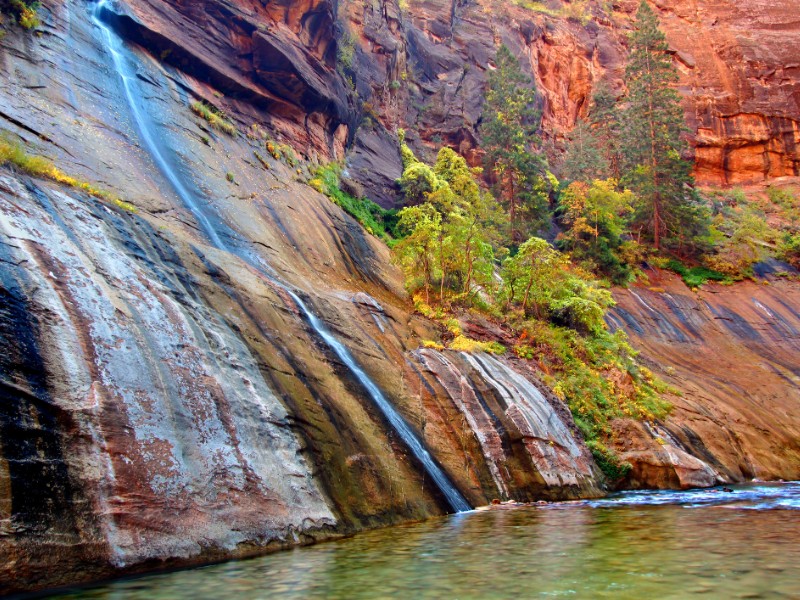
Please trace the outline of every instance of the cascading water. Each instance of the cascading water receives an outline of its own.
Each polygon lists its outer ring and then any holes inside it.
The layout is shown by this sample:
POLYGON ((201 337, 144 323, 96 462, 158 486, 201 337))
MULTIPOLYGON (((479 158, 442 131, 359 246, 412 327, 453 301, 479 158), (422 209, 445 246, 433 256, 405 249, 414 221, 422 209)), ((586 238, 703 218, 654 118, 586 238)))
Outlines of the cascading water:
POLYGON ((108 0, 100 0, 93 11, 93 21, 100 29, 113 61, 115 69, 122 81, 125 94, 139 133, 150 155, 163 175, 170 183, 176 193, 184 204, 192 213, 201 225, 211 242, 218 248, 225 249, 224 245, 207 217, 196 203, 192 195, 177 176, 156 140, 151 124, 144 116, 135 100, 136 96, 132 88, 133 74, 129 72, 129 67, 123 58, 121 40, 101 18, 103 11, 107 9, 108 0))
POLYGON ((234 248, 224 243, 212 219, 197 202, 168 159, 169 150, 161 147, 152 125, 139 105, 133 85, 135 75, 124 59, 122 41, 102 19, 103 13, 108 10, 109 0, 99 0, 92 14, 92 20, 102 33, 104 42, 112 58, 115 70, 121 78, 125 95, 141 139, 160 172, 170 184, 181 201, 197 220, 207 238, 216 248, 234 253, 252 266, 272 283, 285 291, 297 305, 314 331, 345 365, 366 391, 394 430, 400 437, 434 482, 453 510, 457 512, 467 511, 472 508, 452 483, 405 421, 377 386, 356 362, 350 353, 324 326, 297 294, 276 278, 264 264, 256 264, 254 257, 238 248, 234 248))
POLYGON ((384 415, 391 425, 431 477, 450 505, 457 512, 469 511, 471 507, 449 480, 445 473, 433 460, 430 454, 413 432, 409 426, 367 374, 359 367, 346 347, 339 342, 307 307, 293 291, 286 289, 305 315, 310 325, 325 342, 331 348, 358 380, 384 415))

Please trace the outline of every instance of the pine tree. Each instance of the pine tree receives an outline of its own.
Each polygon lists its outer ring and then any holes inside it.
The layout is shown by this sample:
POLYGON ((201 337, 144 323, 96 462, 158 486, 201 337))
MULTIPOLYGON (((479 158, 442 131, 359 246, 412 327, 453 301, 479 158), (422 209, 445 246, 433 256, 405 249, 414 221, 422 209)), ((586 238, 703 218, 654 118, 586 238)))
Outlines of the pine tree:
POLYGON ((692 190, 693 180, 690 163, 682 158, 688 147, 682 136, 685 130, 684 116, 680 104, 680 98, 673 86, 678 82, 678 73, 672 62, 665 36, 658 27, 657 16, 644 0, 637 14, 636 30, 630 35, 631 51, 626 71, 626 81, 628 89, 627 106, 622 118, 622 152, 625 182, 632 188, 641 201, 636 220, 647 234, 651 235, 655 248, 659 249, 664 242, 672 244, 681 238, 681 234, 695 230, 700 222, 701 216, 692 190))
POLYGON ((601 82, 593 95, 587 117, 579 120, 568 138, 562 169, 562 176, 566 181, 590 183, 596 180, 620 179, 620 158, 619 154, 620 138, 620 125, 617 99, 606 84, 601 82))
POLYGON ((618 100, 606 83, 601 82, 593 95, 589 120, 600 152, 604 161, 604 165, 608 170, 604 178, 611 178, 619 180, 621 175, 620 168, 621 159, 620 154, 620 118, 618 100))
POLYGON ((610 169, 597 135, 590 122, 580 119, 569 136, 562 171, 562 179, 571 182, 589 183, 595 180, 607 178, 610 169))
POLYGON ((496 69, 490 73, 483 112, 482 132, 486 167, 496 178, 500 196, 508 208, 512 241, 521 241, 526 213, 534 221, 544 221, 548 205, 547 186, 543 176, 546 171, 546 164, 542 156, 534 152, 534 148, 541 142, 537 134, 541 116, 535 105, 536 92, 529 78, 522 72, 519 62, 504 44, 498 50, 495 61, 496 69))

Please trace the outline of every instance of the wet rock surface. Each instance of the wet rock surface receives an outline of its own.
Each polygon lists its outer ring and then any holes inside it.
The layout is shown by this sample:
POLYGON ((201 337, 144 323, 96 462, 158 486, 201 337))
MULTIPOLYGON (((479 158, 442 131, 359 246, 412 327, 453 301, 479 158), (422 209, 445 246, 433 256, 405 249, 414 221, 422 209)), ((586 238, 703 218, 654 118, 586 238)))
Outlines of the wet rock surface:
MULTIPOLYGON (((473 355, 424 349, 412 353, 416 373, 420 378, 421 388, 431 396, 450 398, 462 414, 463 431, 474 432, 495 486, 482 486, 485 497, 499 492, 501 500, 531 501, 546 498, 588 497, 599 494, 593 461, 581 438, 567 408, 542 385, 534 383, 535 376, 521 363, 514 365, 488 355, 473 355), (509 469, 509 464, 519 464, 519 469, 509 469)), ((474 485, 481 482, 476 472, 474 485)))
POLYGON ((795 479, 800 466, 800 291, 797 282, 775 277, 728 286, 708 284, 695 292, 690 291, 676 275, 664 272, 651 272, 651 288, 635 287, 614 292, 618 305, 611 311, 610 325, 624 328, 648 365, 681 393, 671 398, 674 410, 660 431, 644 431, 641 425, 619 424, 619 452, 635 466, 629 484, 644 487, 670 487, 702 484, 714 472, 727 482, 754 479, 795 479), (702 460, 712 471, 698 470, 693 461, 677 460, 676 450, 702 460))

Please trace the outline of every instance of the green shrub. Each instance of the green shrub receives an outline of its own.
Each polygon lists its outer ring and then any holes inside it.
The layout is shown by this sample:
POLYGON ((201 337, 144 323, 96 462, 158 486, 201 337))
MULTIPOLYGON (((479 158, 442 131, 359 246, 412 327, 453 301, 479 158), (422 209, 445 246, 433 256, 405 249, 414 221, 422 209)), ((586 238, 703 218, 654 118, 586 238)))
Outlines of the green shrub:
POLYGON ((22 0, 0 0, 0 14, 7 12, 16 17, 18 24, 25 29, 33 29, 37 27, 41 24, 37 12, 40 7, 40 2, 26 2, 22 0))
POLYGON ((771 186, 767 188, 767 194, 769 199, 772 203, 780 206, 785 209, 791 209, 797 206, 797 200, 794 195, 790 191, 771 186))
POLYGON ((676 259, 671 259, 666 263, 666 268, 681 276, 688 287, 692 288, 696 288, 710 281, 725 283, 731 283, 731 278, 727 275, 718 271, 701 266, 692 267, 688 267, 676 259))
POLYGON ((340 167, 333 163, 317 169, 314 177, 308 182, 311 187, 325 195, 358 221, 369 233, 382 239, 391 245, 397 222, 397 211, 384 209, 367 198, 355 198, 341 190, 339 177, 340 167))
POLYGON ((785 233, 778 250, 778 257, 781 259, 797 268, 800 268, 800 233, 785 233))
POLYGON ((350 31, 344 30, 337 40, 337 51, 336 56, 338 69, 342 75, 351 75, 354 63, 356 48, 356 43, 350 31))
POLYGON ((282 144, 277 147, 277 151, 284 159, 287 164, 291 167, 295 167, 299 162, 292 148, 286 144, 282 144))
POLYGON ((604 439, 611 435, 610 422, 616 418, 627 418, 649 420, 664 418, 671 411, 671 404, 660 396, 670 389, 648 370, 636 363, 637 354, 628 343, 626 334, 622 330, 612 333, 606 330, 588 334, 581 334, 573 329, 538 320, 515 321, 512 317, 509 324, 520 333, 514 352, 521 358, 536 360, 539 366, 545 373, 545 381, 559 398, 567 403, 586 441, 604 439))
POLYGON ((633 467, 627 462, 622 462, 617 455, 603 444, 595 439, 586 443, 590 450, 597 465, 610 481, 619 481, 626 476, 633 467))

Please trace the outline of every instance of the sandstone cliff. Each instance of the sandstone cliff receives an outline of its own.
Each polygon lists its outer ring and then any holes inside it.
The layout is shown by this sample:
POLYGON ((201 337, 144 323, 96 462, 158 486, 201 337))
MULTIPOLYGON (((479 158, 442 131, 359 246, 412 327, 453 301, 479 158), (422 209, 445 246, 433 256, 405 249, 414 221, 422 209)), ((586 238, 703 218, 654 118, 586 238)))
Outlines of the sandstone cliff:
MULTIPOLYGON (((481 3, 346 4, 215 0, 169 3, 132 0, 107 6, 100 16, 125 41, 122 51, 135 104, 166 154, 161 165, 145 143, 91 3, 45 1, 39 36, 12 31, 0 41, 0 127, 73 174, 120 195, 135 211, 4 169, 0 182, 0 593, 33 589, 131 572, 240 556, 387 523, 443 513, 449 506, 340 356, 331 350, 292 294, 313 311, 396 408, 466 500, 475 506, 499 498, 570 498, 602 494, 595 466, 564 405, 540 383, 530 362, 419 349, 421 340, 439 335, 430 323, 413 313, 386 247, 331 202, 304 183, 317 160, 348 156, 348 174, 375 198, 391 204, 400 161, 390 128, 412 125, 420 145, 440 138, 468 155, 475 150, 482 86, 496 43, 502 39, 527 56, 545 95, 546 126, 555 140, 573 124, 597 80, 618 77, 624 57, 619 25, 599 17, 589 25, 481 3), (189 105, 200 100, 226 114, 240 135, 223 134, 192 113, 189 105), (273 159, 265 145, 289 144, 300 160, 273 159), (349 45, 353 58, 342 67, 342 44, 349 45)), ((695 485, 760 476, 798 477, 798 444, 797 283, 780 283, 751 292, 773 317, 772 321, 732 291, 696 296, 673 282, 668 295, 639 298, 667 316, 661 321, 623 291, 616 319, 684 393, 668 423, 629 424, 627 454, 637 466, 630 485, 695 485), (727 385, 706 393, 694 368, 699 348, 709 356, 708 372, 727 385), (746 348, 754 367, 733 369, 746 348), (756 368, 760 386, 749 395, 748 374, 756 368), (669 296, 683 308, 670 315, 669 296)))
MULTIPOLYGON (((377 5, 348 2, 339 6, 340 21, 359 41, 355 84, 360 94, 377 110, 385 127, 406 126, 433 147, 446 143, 467 156, 476 149, 483 88, 496 46, 502 42, 511 47, 530 71, 542 96, 543 134, 555 156, 565 135, 586 111, 595 87, 603 80, 619 93, 623 93, 627 38, 639 2, 547 2, 536 11, 496 0, 453 1, 437 0, 411 1, 404 11, 389 3, 377 5)), ((660 0, 654 3, 681 73, 680 87, 696 158, 696 178, 703 185, 745 184, 800 174, 799 136, 800 106, 800 71, 795 50, 800 39, 800 9, 794 1, 736 3, 723 0, 660 0)), ((356 171, 369 172, 389 162, 388 150, 377 151, 376 133, 363 132, 351 160, 356 171)))

